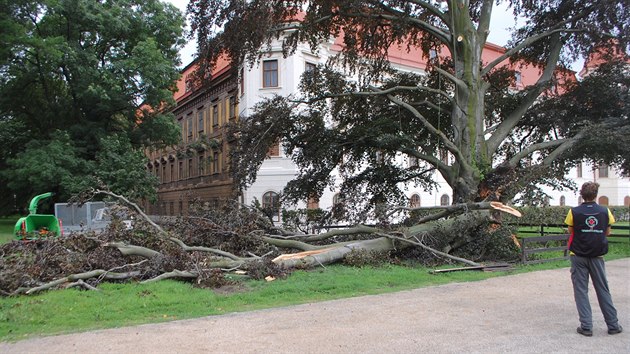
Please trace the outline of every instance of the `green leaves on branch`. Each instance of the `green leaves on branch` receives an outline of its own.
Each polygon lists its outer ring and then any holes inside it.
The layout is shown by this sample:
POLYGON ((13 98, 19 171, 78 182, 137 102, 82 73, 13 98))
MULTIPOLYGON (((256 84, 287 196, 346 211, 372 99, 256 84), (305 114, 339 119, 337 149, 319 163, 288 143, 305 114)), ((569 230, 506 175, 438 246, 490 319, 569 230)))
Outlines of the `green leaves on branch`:
POLYGON ((184 43, 183 33, 184 19, 177 7, 157 0, 77 0, 11 1, 1 0, 0 24, 3 33, 0 39, 0 123, 22 126, 15 139, 22 142, 11 147, 11 156, 0 156, 0 167, 9 162, 16 170, 5 173, 0 182, 33 194, 56 189, 62 199, 80 184, 70 180, 88 180, 95 175, 103 182, 120 189, 117 193, 133 190, 136 195, 150 195, 153 183, 140 186, 147 180, 138 172, 146 166, 140 155, 143 148, 157 148, 177 144, 179 137, 179 130, 171 114, 162 114, 174 104, 172 90, 179 75, 179 49, 184 43))

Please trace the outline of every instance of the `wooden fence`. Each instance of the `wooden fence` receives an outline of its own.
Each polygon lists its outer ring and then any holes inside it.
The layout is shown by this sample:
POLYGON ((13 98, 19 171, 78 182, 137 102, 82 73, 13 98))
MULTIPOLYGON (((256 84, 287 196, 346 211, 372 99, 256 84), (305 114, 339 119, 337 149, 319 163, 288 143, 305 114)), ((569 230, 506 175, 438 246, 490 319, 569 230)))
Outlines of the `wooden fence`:
MULTIPOLYGON (((566 225, 562 224, 549 224, 545 225, 525 224, 519 224, 516 226, 532 227, 536 227, 538 230, 519 230, 519 234, 537 234, 541 236, 529 237, 518 237, 521 244, 521 261, 526 264, 540 263, 550 261, 568 259, 568 255, 567 245, 569 236, 566 232, 566 225), (550 252, 552 251, 563 251, 563 257, 558 257, 545 259, 531 260, 527 259, 529 255, 539 253, 550 252), (554 228, 554 230, 545 230, 545 228, 554 228), (561 231, 556 230, 561 227, 561 231), (553 241, 553 245, 548 244, 553 241)), ((626 238, 630 241, 630 226, 612 225, 610 237, 617 237, 626 238)), ((609 240, 609 242, 620 242, 613 240, 609 240)))

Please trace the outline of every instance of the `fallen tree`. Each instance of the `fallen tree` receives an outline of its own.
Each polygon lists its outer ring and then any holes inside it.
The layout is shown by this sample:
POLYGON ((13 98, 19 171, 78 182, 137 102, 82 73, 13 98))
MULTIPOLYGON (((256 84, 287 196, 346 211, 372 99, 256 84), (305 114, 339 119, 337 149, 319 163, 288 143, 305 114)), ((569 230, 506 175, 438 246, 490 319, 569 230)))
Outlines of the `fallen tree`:
POLYGON ((472 203, 441 208, 410 227, 375 227, 362 225, 316 234, 295 233, 275 227, 260 211, 232 203, 226 203, 221 211, 199 204, 197 215, 169 219, 156 223, 136 204, 121 196, 106 190, 93 190, 90 195, 106 195, 118 200, 137 213, 138 218, 132 230, 127 230, 115 220, 104 233, 72 234, 64 237, 26 242, 15 241, 1 247, 0 262, 0 287, 3 295, 33 294, 44 290, 77 286, 93 291, 101 281, 121 281, 130 280, 149 282, 172 278, 192 281, 201 286, 216 287, 226 284, 224 273, 237 271, 255 279, 282 277, 293 269, 303 269, 341 262, 351 254, 402 254, 409 249, 419 249, 426 254, 452 262, 476 266, 481 265, 477 261, 454 255, 453 251, 462 247, 461 239, 471 244, 483 234, 488 234, 498 223, 492 216, 493 209, 519 216, 519 212, 500 203, 472 203))

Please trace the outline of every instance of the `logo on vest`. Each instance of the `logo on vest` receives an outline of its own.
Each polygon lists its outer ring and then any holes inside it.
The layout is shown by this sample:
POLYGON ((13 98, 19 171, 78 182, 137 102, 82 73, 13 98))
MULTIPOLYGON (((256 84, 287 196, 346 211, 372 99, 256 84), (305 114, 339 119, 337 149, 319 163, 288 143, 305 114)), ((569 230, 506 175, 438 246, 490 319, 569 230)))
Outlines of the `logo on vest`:
POLYGON ((584 229, 580 231, 587 233, 603 233, 603 230, 597 230, 593 229, 599 224, 598 219, 594 216, 590 216, 586 218, 585 222, 586 226, 590 229, 584 229))

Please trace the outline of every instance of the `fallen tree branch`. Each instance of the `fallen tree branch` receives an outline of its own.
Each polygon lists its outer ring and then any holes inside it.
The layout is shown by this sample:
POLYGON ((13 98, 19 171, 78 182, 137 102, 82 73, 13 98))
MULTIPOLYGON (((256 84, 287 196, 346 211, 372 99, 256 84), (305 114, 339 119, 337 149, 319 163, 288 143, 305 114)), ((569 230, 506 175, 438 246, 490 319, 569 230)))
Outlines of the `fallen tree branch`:
POLYGON ((83 280, 102 275, 106 273, 105 278, 108 279, 114 279, 118 280, 127 279, 136 276, 141 272, 135 271, 124 273, 113 273, 100 269, 91 271, 82 273, 74 274, 49 282, 37 287, 35 287, 25 291, 25 294, 29 295, 43 290, 49 289, 61 284, 77 280, 83 280))
POLYGON ((262 240, 270 244, 278 247, 287 248, 297 249, 303 251, 309 251, 318 250, 334 247, 338 247, 347 245, 357 242, 355 241, 350 241, 337 243, 330 245, 312 245, 301 241, 295 240, 288 240, 275 238, 271 237, 263 236, 262 240))
POLYGON ((278 239, 299 239, 304 242, 308 242, 319 241, 327 239, 336 236, 343 236, 359 234, 371 234, 375 233, 379 231, 379 229, 363 225, 357 225, 357 226, 345 229, 340 229, 334 230, 319 234, 289 235, 291 236, 265 235, 268 237, 278 239))
POLYGON ((153 282, 165 279, 174 278, 196 278, 200 275, 196 272, 175 270, 174 270, 173 271, 166 273, 164 273, 156 277, 140 282, 142 284, 150 283, 153 282))
POLYGON ((389 251, 395 249, 391 239, 383 237, 380 237, 375 239, 349 242, 341 244, 335 244, 336 247, 330 247, 331 245, 322 246, 329 248, 322 253, 311 254, 301 258, 279 259, 273 263, 289 268, 307 268, 319 265, 323 266, 329 264, 342 260, 348 253, 354 250, 383 251, 389 251))
POLYGON ((447 258, 463 263, 473 266, 480 266, 481 264, 462 258, 458 257, 439 251, 424 244, 417 239, 417 237, 413 236, 416 240, 416 241, 409 240, 409 239, 392 235, 386 234, 382 234, 382 236, 401 241, 409 244, 418 246, 439 256, 447 258))
POLYGON ((217 249, 213 248, 198 246, 188 246, 182 241, 174 237, 169 237, 169 240, 179 245, 183 250, 188 251, 197 251, 213 253, 233 260, 243 260, 243 258, 235 255, 234 254, 217 249))
POLYGON ((88 290, 96 291, 100 291, 101 290, 97 288, 88 284, 81 279, 80 278, 77 282, 71 283, 66 286, 66 289, 78 286, 82 287, 88 290))
POLYGON ((519 211, 500 202, 478 202, 476 203, 466 203, 443 206, 419 207, 396 206, 387 216, 390 216, 401 210, 410 211, 439 209, 444 211, 426 217, 420 220, 427 220, 423 222, 435 220, 444 217, 457 212, 466 212, 472 210, 480 210, 493 209, 508 213, 517 217, 521 217, 522 215, 519 211), (439 215, 439 217, 434 217, 434 215, 439 215))
POLYGON ((104 245, 109 246, 117 248, 123 255, 127 256, 131 256, 135 255, 144 257, 145 258, 151 258, 162 255, 161 253, 151 249, 145 247, 139 246, 131 245, 121 242, 111 242, 104 245))

